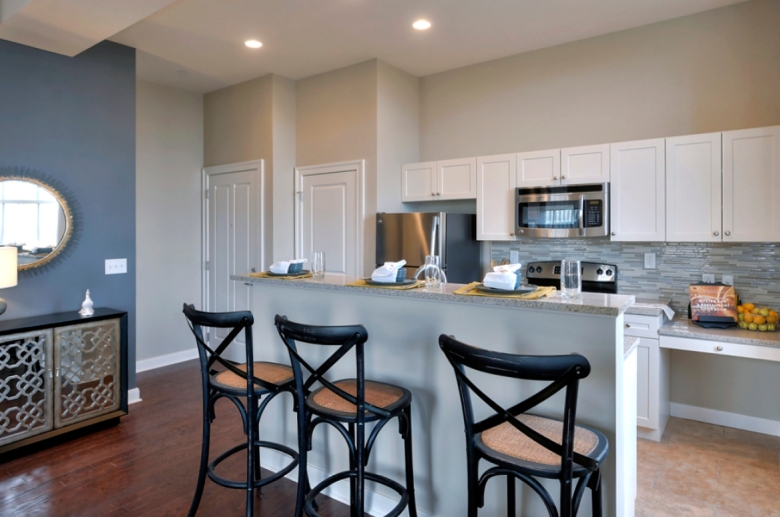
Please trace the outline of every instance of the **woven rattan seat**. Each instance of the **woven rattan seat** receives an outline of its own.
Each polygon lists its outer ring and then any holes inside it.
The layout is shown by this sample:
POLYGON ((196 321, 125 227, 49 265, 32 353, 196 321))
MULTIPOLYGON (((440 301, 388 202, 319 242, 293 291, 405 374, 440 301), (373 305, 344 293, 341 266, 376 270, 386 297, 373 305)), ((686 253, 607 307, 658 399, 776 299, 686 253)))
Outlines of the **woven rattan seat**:
MULTIPOLYGON (((293 379, 293 373, 291 367, 275 363, 263 362, 254 362, 253 372, 254 376, 264 381, 279 385, 289 382, 293 379)), ((247 380, 239 376, 228 370, 219 373, 212 378, 215 384, 234 389, 246 389, 247 385, 247 380)), ((246 372, 247 368, 246 364, 241 364, 236 366, 241 371, 246 372)))
MULTIPOLYGON (((385 409, 389 408, 404 396, 404 391, 400 388, 392 385, 365 380, 365 401, 373 406, 385 409)), ((355 415, 356 411, 356 406, 325 387, 313 392, 309 399, 315 405, 323 409, 345 414, 355 415)), ((336 381, 334 385, 353 396, 357 395, 357 383, 354 379, 336 381)))
MULTIPOLYGON (((499 425, 485 431, 481 435, 481 440, 485 447, 504 455, 529 462, 560 467, 561 457, 535 442, 506 421, 499 425)), ((516 417, 519 421, 553 441, 561 445, 563 430, 563 422, 534 415, 523 414, 516 417)), ((575 425, 574 450, 585 456, 589 456, 596 448, 599 443, 599 438, 593 431, 575 425)))

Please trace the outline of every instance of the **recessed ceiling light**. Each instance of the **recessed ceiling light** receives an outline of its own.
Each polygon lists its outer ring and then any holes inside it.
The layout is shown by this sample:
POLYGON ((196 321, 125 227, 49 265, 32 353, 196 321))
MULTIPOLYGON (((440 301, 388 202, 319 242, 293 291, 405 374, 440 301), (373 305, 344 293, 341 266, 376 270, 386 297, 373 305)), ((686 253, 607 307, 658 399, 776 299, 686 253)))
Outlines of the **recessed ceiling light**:
POLYGON ((431 23, 429 21, 422 19, 415 21, 412 26, 416 29, 419 30, 425 30, 430 28, 431 27, 431 23))
POLYGON ((254 49, 262 47, 262 43, 260 41, 254 40, 247 40, 245 43, 246 46, 254 49))

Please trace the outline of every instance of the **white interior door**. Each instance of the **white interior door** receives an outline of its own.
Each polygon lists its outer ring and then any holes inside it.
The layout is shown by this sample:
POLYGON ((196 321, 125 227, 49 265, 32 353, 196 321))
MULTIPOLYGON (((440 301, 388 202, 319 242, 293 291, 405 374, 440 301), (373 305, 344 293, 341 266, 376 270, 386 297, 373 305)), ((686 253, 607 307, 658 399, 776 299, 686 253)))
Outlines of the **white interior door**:
MULTIPOLYGON (((206 310, 213 312, 228 312, 252 309, 252 289, 241 282, 231 281, 231 275, 242 274, 262 267, 262 162, 258 161, 241 164, 208 168, 204 170, 207 189, 207 242, 206 273, 207 279, 206 310)), ((242 333, 229 348, 226 358, 240 361, 244 356, 244 337, 242 333)), ((217 329, 215 335, 217 343, 227 335, 230 329, 217 329)))
POLYGON ((363 223, 364 213, 363 190, 363 162, 351 162, 342 164, 296 168, 297 195, 296 210, 296 254, 298 258, 306 258, 310 260, 314 251, 324 251, 327 274, 355 277, 363 275, 363 223))

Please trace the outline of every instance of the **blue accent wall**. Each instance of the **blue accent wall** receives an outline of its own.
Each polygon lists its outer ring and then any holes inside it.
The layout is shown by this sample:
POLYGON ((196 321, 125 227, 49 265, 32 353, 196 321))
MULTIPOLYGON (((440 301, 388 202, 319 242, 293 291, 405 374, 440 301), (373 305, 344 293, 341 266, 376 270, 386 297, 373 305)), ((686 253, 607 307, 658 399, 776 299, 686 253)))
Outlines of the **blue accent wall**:
POLYGON ((79 239, 67 255, 41 273, 23 272, 16 287, 0 291, 0 296, 8 302, 8 310, 1 318, 6 319, 78 310, 88 288, 96 306, 124 310, 129 313, 129 388, 135 387, 135 212, 135 49, 110 42, 103 42, 72 58, 0 40, 0 167, 22 167, 34 170, 54 179, 72 193, 80 210, 82 227, 78 229, 79 239), (104 261, 109 258, 128 258, 128 274, 104 275, 104 261))

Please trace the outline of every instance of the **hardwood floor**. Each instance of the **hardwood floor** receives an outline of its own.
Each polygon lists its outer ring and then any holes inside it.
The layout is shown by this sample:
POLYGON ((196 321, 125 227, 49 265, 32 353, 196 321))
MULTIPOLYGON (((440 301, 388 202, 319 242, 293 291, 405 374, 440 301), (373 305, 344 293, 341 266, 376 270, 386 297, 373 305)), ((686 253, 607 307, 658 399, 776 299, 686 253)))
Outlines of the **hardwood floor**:
MULTIPOLYGON (((133 405, 121 424, 38 450, 14 459, 0 459, 0 517, 150 517, 186 515, 195 487, 201 442, 199 370, 196 361, 139 374, 138 382, 144 402, 133 405)), ((639 489, 636 517, 780 517, 780 438, 672 418, 661 443, 639 440, 639 489)), ((225 489, 207 481, 198 516, 244 516, 245 497, 242 491, 225 489)), ((293 510, 296 485, 287 479, 265 488, 256 500, 256 514, 260 517, 291 517, 293 510)), ((212 452, 221 451, 243 440, 235 410, 224 400, 217 404, 217 417, 213 429, 212 452)), ((348 507, 323 497, 320 512, 327 517, 348 517, 348 507)), ((245 462, 239 457, 226 464, 223 473, 241 480, 245 462)))
MULTIPOLYGON (((0 459, 0 517, 88 517, 128 516, 139 517, 186 516, 195 488, 200 454, 201 434, 201 394, 198 361, 190 362, 139 374, 137 381, 144 401, 130 406, 130 415, 123 417, 120 425, 97 431, 51 447, 37 446, 38 451, 15 459, 0 459)), ((207 480, 198 516, 240 516, 245 514, 245 492, 220 487, 207 480)), ((289 517, 293 516, 296 483, 285 479, 264 488, 256 498, 255 515, 265 517, 289 517)), ((230 402, 223 400, 217 403, 217 417, 212 428, 212 456, 244 440, 238 415, 230 402)), ((323 497, 318 499, 323 516, 348 517, 348 507, 323 497)), ((240 454, 235 461, 226 461, 221 475, 240 480, 245 474, 245 463, 240 454)))

